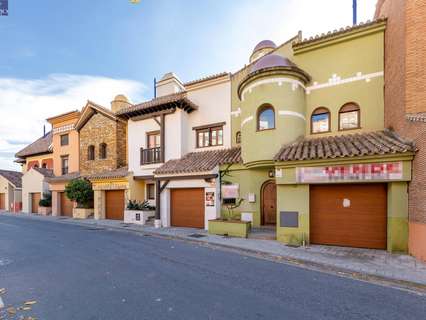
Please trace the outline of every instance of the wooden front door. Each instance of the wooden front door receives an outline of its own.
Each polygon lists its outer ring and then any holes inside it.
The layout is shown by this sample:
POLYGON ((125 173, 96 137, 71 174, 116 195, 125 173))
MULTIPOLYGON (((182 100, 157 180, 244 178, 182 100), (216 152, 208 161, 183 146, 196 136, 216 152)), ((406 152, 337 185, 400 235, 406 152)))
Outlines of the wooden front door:
POLYGON ((31 212, 34 213, 38 213, 39 203, 39 202, 41 199, 41 193, 31 193, 31 212))
POLYGON ((5 206, 5 195, 4 193, 0 193, 0 210, 4 210, 6 209, 5 206))
POLYGON ((186 189, 171 189, 171 226, 182 227, 204 228, 204 188, 188 188, 186 189))
POLYGON ((339 185, 310 185, 310 243, 353 247, 382 249, 386 249, 387 237, 387 191, 386 184, 358 184, 346 185, 343 184, 339 185))
POLYGON ((66 196, 65 192, 61 192, 60 195, 61 215, 64 216, 73 217, 73 202, 66 196))
POLYGON ((117 220, 124 220, 125 195, 123 190, 108 190, 110 191, 105 191, 105 211, 106 219, 117 220))
POLYGON ((262 187, 262 225, 276 225, 276 214, 277 216, 276 207, 277 203, 276 196, 276 184, 272 181, 267 181, 262 187))

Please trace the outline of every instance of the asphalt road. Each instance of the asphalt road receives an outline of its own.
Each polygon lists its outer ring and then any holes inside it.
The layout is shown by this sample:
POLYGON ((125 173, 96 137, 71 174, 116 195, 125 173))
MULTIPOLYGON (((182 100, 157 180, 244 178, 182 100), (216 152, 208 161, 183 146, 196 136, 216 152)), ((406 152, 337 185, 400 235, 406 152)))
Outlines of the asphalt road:
POLYGON ((41 320, 88 319, 116 320, 133 319, 303 319, 399 319, 424 319, 426 312, 426 297, 412 293, 283 264, 200 246, 195 244, 123 232, 105 230, 38 220, 0 216, 0 287, 8 290, 2 297, 5 305, 18 307, 28 300, 37 300, 30 311, 19 311, 17 315, 5 319, 18 319, 22 315, 31 316, 41 320))

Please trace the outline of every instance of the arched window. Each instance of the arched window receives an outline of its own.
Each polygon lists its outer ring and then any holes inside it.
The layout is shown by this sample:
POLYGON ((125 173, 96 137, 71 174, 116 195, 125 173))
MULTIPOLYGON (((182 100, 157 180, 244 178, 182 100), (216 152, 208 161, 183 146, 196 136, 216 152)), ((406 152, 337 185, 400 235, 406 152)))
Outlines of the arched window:
POLYGON ((258 110, 257 125, 257 130, 259 131, 273 129, 275 128, 275 113, 273 107, 270 105, 263 105, 265 106, 261 106, 258 110))
POLYGON ((92 145, 91 144, 88 148, 88 160, 95 160, 95 147, 92 145))
POLYGON ((47 168, 47 164, 45 163, 43 163, 42 166, 42 168, 46 169, 47 168))
POLYGON ((339 130, 347 130, 360 128, 360 108, 358 104, 351 102, 352 103, 347 103, 340 108, 339 113, 339 130))
POLYGON ((236 134, 236 143, 239 144, 241 143, 241 131, 238 131, 236 134))
POLYGON ((327 108, 323 107, 319 107, 314 110, 311 117, 311 133, 316 133, 329 132, 330 130, 330 112, 327 108))
POLYGON ((102 159, 106 159, 107 157, 107 144, 103 143, 101 143, 99 147, 99 158, 102 159))

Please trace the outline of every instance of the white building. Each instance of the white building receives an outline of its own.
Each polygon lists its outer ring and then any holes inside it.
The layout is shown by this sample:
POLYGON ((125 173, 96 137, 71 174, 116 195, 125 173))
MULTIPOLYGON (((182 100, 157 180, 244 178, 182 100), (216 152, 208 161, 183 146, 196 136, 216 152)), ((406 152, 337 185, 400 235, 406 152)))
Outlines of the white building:
POLYGON ((167 73, 156 85, 157 97, 150 101, 135 105, 120 111, 118 115, 128 119, 128 149, 129 169, 137 180, 144 180, 145 198, 155 203, 160 210, 157 214, 157 226, 160 213, 162 226, 173 226, 207 228, 207 221, 220 216, 220 207, 218 169, 224 158, 240 161, 239 149, 231 149, 231 83, 230 74, 224 73, 183 84, 174 73, 167 73), (161 201, 156 195, 161 193, 161 201))

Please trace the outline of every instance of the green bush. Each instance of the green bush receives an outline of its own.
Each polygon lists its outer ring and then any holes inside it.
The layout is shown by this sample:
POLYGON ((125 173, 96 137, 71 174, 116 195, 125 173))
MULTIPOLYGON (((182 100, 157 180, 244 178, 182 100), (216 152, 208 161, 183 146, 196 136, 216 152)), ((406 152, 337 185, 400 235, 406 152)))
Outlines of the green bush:
POLYGON ((52 205, 52 196, 50 192, 47 192, 43 194, 43 198, 39 201, 39 206, 42 207, 51 207, 52 205))
POLYGON ((155 210, 155 206, 151 206, 148 201, 139 202, 136 200, 129 200, 127 205, 127 209, 130 210, 147 211, 151 211, 155 210))
POLYGON ((71 200, 76 202, 78 208, 90 208, 92 205, 94 192, 93 194, 92 186, 89 180, 81 178, 77 179, 73 179, 65 188, 65 192, 67 197, 71 200))

